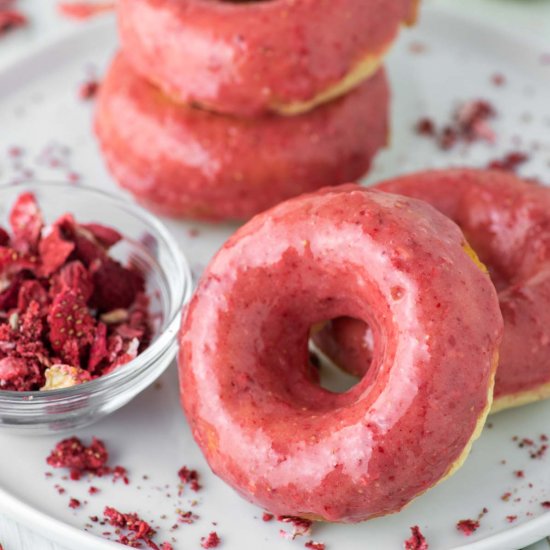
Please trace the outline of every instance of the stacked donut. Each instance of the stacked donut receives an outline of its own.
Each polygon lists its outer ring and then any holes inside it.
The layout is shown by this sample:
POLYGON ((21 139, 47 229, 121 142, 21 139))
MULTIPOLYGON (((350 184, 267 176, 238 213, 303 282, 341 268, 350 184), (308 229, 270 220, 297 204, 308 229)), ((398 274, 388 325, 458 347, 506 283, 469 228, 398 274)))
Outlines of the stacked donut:
POLYGON ((550 189, 499 171, 453 169, 416 173, 366 188, 353 184, 327 188, 286 201, 252 219, 232 236, 210 263, 184 315, 180 335, 179 367, 182 402, 195 438, 214 471, 248 499, 277 514, 351 523, 399 511, 415 498, 455 472, 463 464, 489 413, 550 396, 550 189), (307 354, 311 328, 335 318, 315 335, 317 345, 343 369, 361 376, 356 385, 342 394, 323 388, 307 354))
POLYGON ((121 186, 132 192, 140 202, 165 214, 206 219, 245 219, 287 198, 325 186, 356 180, 366 173, 376 152, 387 143, 389 92, 382 61, 401 24, 414 21, 418 0, 119 0, 118 12, 122 51, 115 58, 102 85, 96 116, 96 131, 109 168, 121 186))

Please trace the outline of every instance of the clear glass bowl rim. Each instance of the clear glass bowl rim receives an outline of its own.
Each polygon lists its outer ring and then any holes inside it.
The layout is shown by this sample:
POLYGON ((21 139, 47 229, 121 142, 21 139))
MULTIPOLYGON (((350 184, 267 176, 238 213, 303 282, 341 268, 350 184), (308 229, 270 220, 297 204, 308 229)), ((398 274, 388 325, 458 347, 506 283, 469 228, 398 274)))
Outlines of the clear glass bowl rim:
MULTIPOLYGON (((39 190, 50 188, 56 190, 69 190, 73 193, 86 193, 112 203, 116 207, 127 211, 144 222, 144 228, 153 228, 157 237, 171 257, 177 270, 172 276, 175 280, 174 287, 177 293, 174 298, 174 305, 169 319, 164 328, 151 345, 134 359, 107 375, 82 384, 66 388, 44 391, 18 391, 0 390, 0 407, 10 406, 19 407, 23 404, 30 409, 39 408, 46 404, 64 403, 101 393, 116 385, 124 386, 142 374, 157 357, 167 352, 177 337, 181 320, 181 310, 192 294, 192 276, 188 261, 180 249, 175 239, 161 221, 140 206, 131 201, 97 188, 80 184, 76 185, 68 183, 36 180, 27 180, 0 186, 0 194, 10 191, 39 190)), ((98 219, 96 223, 105 223, 98 219)), ((120 232, 124 235, 122 227, 120 232)))

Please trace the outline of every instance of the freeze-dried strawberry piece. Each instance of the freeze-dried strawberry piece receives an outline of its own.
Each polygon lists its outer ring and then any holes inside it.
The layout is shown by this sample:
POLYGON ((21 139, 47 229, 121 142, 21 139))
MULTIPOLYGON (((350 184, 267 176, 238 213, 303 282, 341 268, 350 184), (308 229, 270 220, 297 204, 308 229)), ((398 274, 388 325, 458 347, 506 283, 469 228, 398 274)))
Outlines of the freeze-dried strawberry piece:
POLYGON ((65 290, 72 290, 83 297, 83 300, 87 303, 93 292, 93 283, 86 269, 80 261, 76 260, 64 265, 51 280, 50 294, 54 296, 65 290))
POLYGON ((107 344, 107 328, 105 324, 99 321, 91 347, 88 362, 88 368, 90 372, 94 372, 98 366, 108 355, 107 344))
POLYGON ((0 359, 0 390, 30 391, 35 390, 42 384, 43 380, 40 370, 36 363, 19 358, 9 356, 0 359))
POLYGON ((75 249, 77 257, 83 262, 85 266, 90 267, 91 263, 97 260, 101 260, 107 257, 105 249, 101 245, 94 237, 92 233, 85 229, 77 225, 73 239, 75 243, 75 249))
POLYGON ((105 257, 106 253, 104 249, 95 238, 92 232, 81 226, 75 221, 73 216, 69 214, 65 214, 58 219, 53 225, 53 227, 58 227, 65 239, 73 242, 75 246, 75 256, 87 267, 96 259, 105 257))
POLYGON ((75 247, 74 243, 64 239, 61 230, 58 226, 52 226, 50 233, 39 242, 39 253, 41 261, 41 274, 44 276, 49 276, 60 268, 67 260, 73 251, 75 247))
POLYGON ((0 246, 5 247, 9 246, 10 242, 10 236, 6 230, 2 227, 0 227, 0 246))
POLYGON ((36 280, 24 280, 21 284, 18 290, 17 309, 20 313, 26 311, 32 301, 37 302, 43 309, 48 303, 48 294, 42 285, 36 280))
POLYGON ((44 328, 41 307, 39 303, 33 300, 29 304, 25 311, 19 314, 19 331, 22 337, 23 338, 28 341, 39 342, 42 336, 42 333, 44 328))
MULTIPOLYGON (((19 291, 22 283, 24 281, 24 277, 22 274, 18 274, 10 282, 5 280, 7 287, 0 294, 0 310, 5 311, 9 311, 17 305, 19 291)), ((5 283, 3 282, 0 277, 0 282, 5 283)))
MULTIPOLYGON (((92 342, 95 331, 95 321, 91 316, 82 296, 71 289, 60 292, 54 299, 48 317, 48 322, 50 329, 49 339, 54 351, 67 355, 67 346, 73 346, 69 342, 74 342, 78 349, 92 342)), ((70 359, 74 359, 71 354, 68 354, 70 359)), ((71 361, 67 360, 68 363, 75 364, 71 361)))
POLYGON ((134 301, 138 293, 144 291, 144 282, 142 277, 136 271, 125 268, 119 263, 111 258, 106 257, 101 260, 95 260, 90 266, 90 272, 94 285, 94 293, 92 297, 92 303, 99 311, 104 312, 119 308, 128 308, 134 301))
POLYGON ((35 197, 32 193, 29 192, 20 194, 10 213, 9 219, 13 234, 14 249, 24 252, 36 251, 42 230, 44 224, 42 216, 35 197))
POLYGON ((10 279, 10 277, 22 271, 27 270, 33 273, 37 270, 38 265, 37 258, 21 252, 9 247, 0 247, 0 287, 5 288, 7 285, 3 282, 10 279))
POLYGON ((87 224, 81 224, 80 227, 90 232, 99 244, 100 244, 107 249, 112 247, 122 239, 122 235, 114 229, 100 224, 94 223, 89 223, 87 224))
POLYGON ((139 347, 140 343, 138 339, 134 338, 126 344, 123 352, 118 354, 108 367, 103 370, 102 374, 104 375, 114 371, 118 367, 131 361, 136 358, 139 352, 139 347))

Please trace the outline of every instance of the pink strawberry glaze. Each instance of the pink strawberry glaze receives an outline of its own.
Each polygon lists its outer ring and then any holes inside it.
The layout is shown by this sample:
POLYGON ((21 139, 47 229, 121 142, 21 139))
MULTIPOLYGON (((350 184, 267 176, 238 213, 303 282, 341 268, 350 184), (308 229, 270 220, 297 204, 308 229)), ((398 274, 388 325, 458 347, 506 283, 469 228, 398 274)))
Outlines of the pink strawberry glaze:
POLYGON ((414 20, 418 0, 268 0, 251 2, 214 0, 119 0, 118 5, 119 27, 122 46, 137 71, 146 79, 156 83, 169 96, 187 103, 197 103, 218 112, 242 115, 257 115, 267 112, 272 104, 311 100, 319 93, 343 79, 367 55, 379 57, 394 39, 402 22, 414 20))
POLYGON ((175 104, 135 73, 122 55, 117 55, 101 87, 96 114, 96 129, 104 155, 113 174, 121 186, 131 191, 142 203, 165 214, 215 220, 232 219, 245 219, 290 197, 331 184, 341 183, 360 177, 368 170, 373 157, 386 143, 388 131, 389 90, 383 70, 345 98, 296 117, 263 116, 256 120, 237 119, 175 104))
POLYGON ((464 238, 457 226, 425 203, 348 185, 294 198, 254 218, 229 239, 209 265, 184 316, 180 335, 179 367, 182 402, 195 437, 214 472, 246 498, 272 512, 352 523, 396 511, 443 478, 461 461, 490 403, 495 354, 501 337, 502 319, 494 286, 463 249, 464 238), (361 381, 347 393, 335 394, 320 387, 314 380, 308 365, 307 343, 310 327, 321 320, 344 315, 362 319, 373 327, 375 338, 373 366, 361 381))
MULTIPOLYGON (((424 172, 395 179, 378 185, 378 189, 426 201, 455 221, 463 230, 470 243, 488 267, 498 292, 505 326, 495 387, 495 400, 532 391, 536 400, 536 390, 550 382, 550 189, 520 180, 515 176, 504 172, 463 169, 452 170, 424 172)), ((354 342, 365 336, 366 326, 361 321, 350 319, 338 319, 316 336, 316 342, 335 362, 351 372, 361 375, 367 370, 370 363, 370 353, 367 348, 363 354, 354 342)))

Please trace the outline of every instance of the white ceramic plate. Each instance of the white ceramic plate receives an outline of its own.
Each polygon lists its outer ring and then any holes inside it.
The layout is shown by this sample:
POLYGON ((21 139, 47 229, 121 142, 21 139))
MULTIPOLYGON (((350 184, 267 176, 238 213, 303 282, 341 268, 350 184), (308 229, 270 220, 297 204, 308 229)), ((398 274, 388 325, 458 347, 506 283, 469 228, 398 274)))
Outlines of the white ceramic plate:
MULTIPOLYGON (((82 531, 90 515, 101 514, 104 505, 112 505, 123 511, 135 511, 159 526, 159 540, 173 540, 175 548, 198 548, 200 537, 215 529, 223 539, 223 549, 260 549, 303 548, 304 538, 289 543, 278 534, 282 524, 262 522, 260 510, 248 504, 212 475, 193 441, 179 407, 175 368, 162 377, 160 388, 152 387, 122 410, 77 435, 88 440, 93 434, 107 441, 115 462, 127 466, 131 474, 131 485, 124 486, 105 479, 92 481, 102 492, 88 496, 89 481, 62 481, 60 471, 47 479, 45 458, 60 436, 25 439, 0 434, 0 510, 73 550, 121 548, 99 536, 110 528, 96 526, 88 532, 82 531), (185 464, 201 471, 204 490, 177 498, 177 470, 185 464), (188 509, 193 498, 199 499, 193 510, 201 517, 194 525, 182 525, 172 533, 177 508, 188 509), (76 512, 67 506, 70 496, 88 502, 76 512), (58 482, 67 490, 62 496, 53 487, 58 482)), ((427 9, 418 28, 403 33, 388 62, 394 91, 392 147, 379 156, 369 181, 418 168, 456 164, 483 165, 489 160, 517 147, 533 154, 532 161, 524 167, 524 175, 544 177, 550 172, 550 67, 541 63, 541 48, 453 15, 427 9), (431 141, 418 137, 410 130, 419 117, 426 114, 439 121, 447 121, 455 103, 481 97, 492 100, 500 114, 493 126, 499 138, 494 146, 482 143, 442 153, 431 141), (506 76, 506 85, 498 87, 490 82, 496 72, 506 76)), ((325 542, 328 550, 401 549, 412 525, 419 525, 433 549, 461 548, 502 550, 519 548, 550 534, 550 516, 539 503, 550 499, 550 456, 531 460, 528 448, 518 448, 513 436, 537 439, 550 427, 550 401, 496 415, 474 447, 471 457, 457 474, 396 515, 353 526, 316 524, 312 538, 325 542), (468 539, 454 528, 459 519, 475 518, 484 507, 489 508, 478 531, 468 539), (507 502, 500 499, 505 492, 513 493, 507 502), (525 478, 514 477, 517 470, 524 470, 525 478), (513 515, 518 518, 511 524, 506 518, 513 515)), ((61 180, 74 169, 86 183, 114 190, 115 186, 103 167, 90 127, 91 106, 77 98, 77 88, 92 63, 100 75, 117 45, 114 25, 107 20, 39 51, 0 74, 0 182, 5 183, 24 176, 24 169, 32 169, 36 178, 61 180), (24 147, 24 156, 14 159, 5 152, 13 144, 24 147), (62 157, 63 168, 52 167, 43 161, 55 154, 62 157), (60 145, 70 146, 70 155, 59 150, 60 145)), ((197 274, 234 228, 169 221, 168 225, 177 235, 197 274)))

